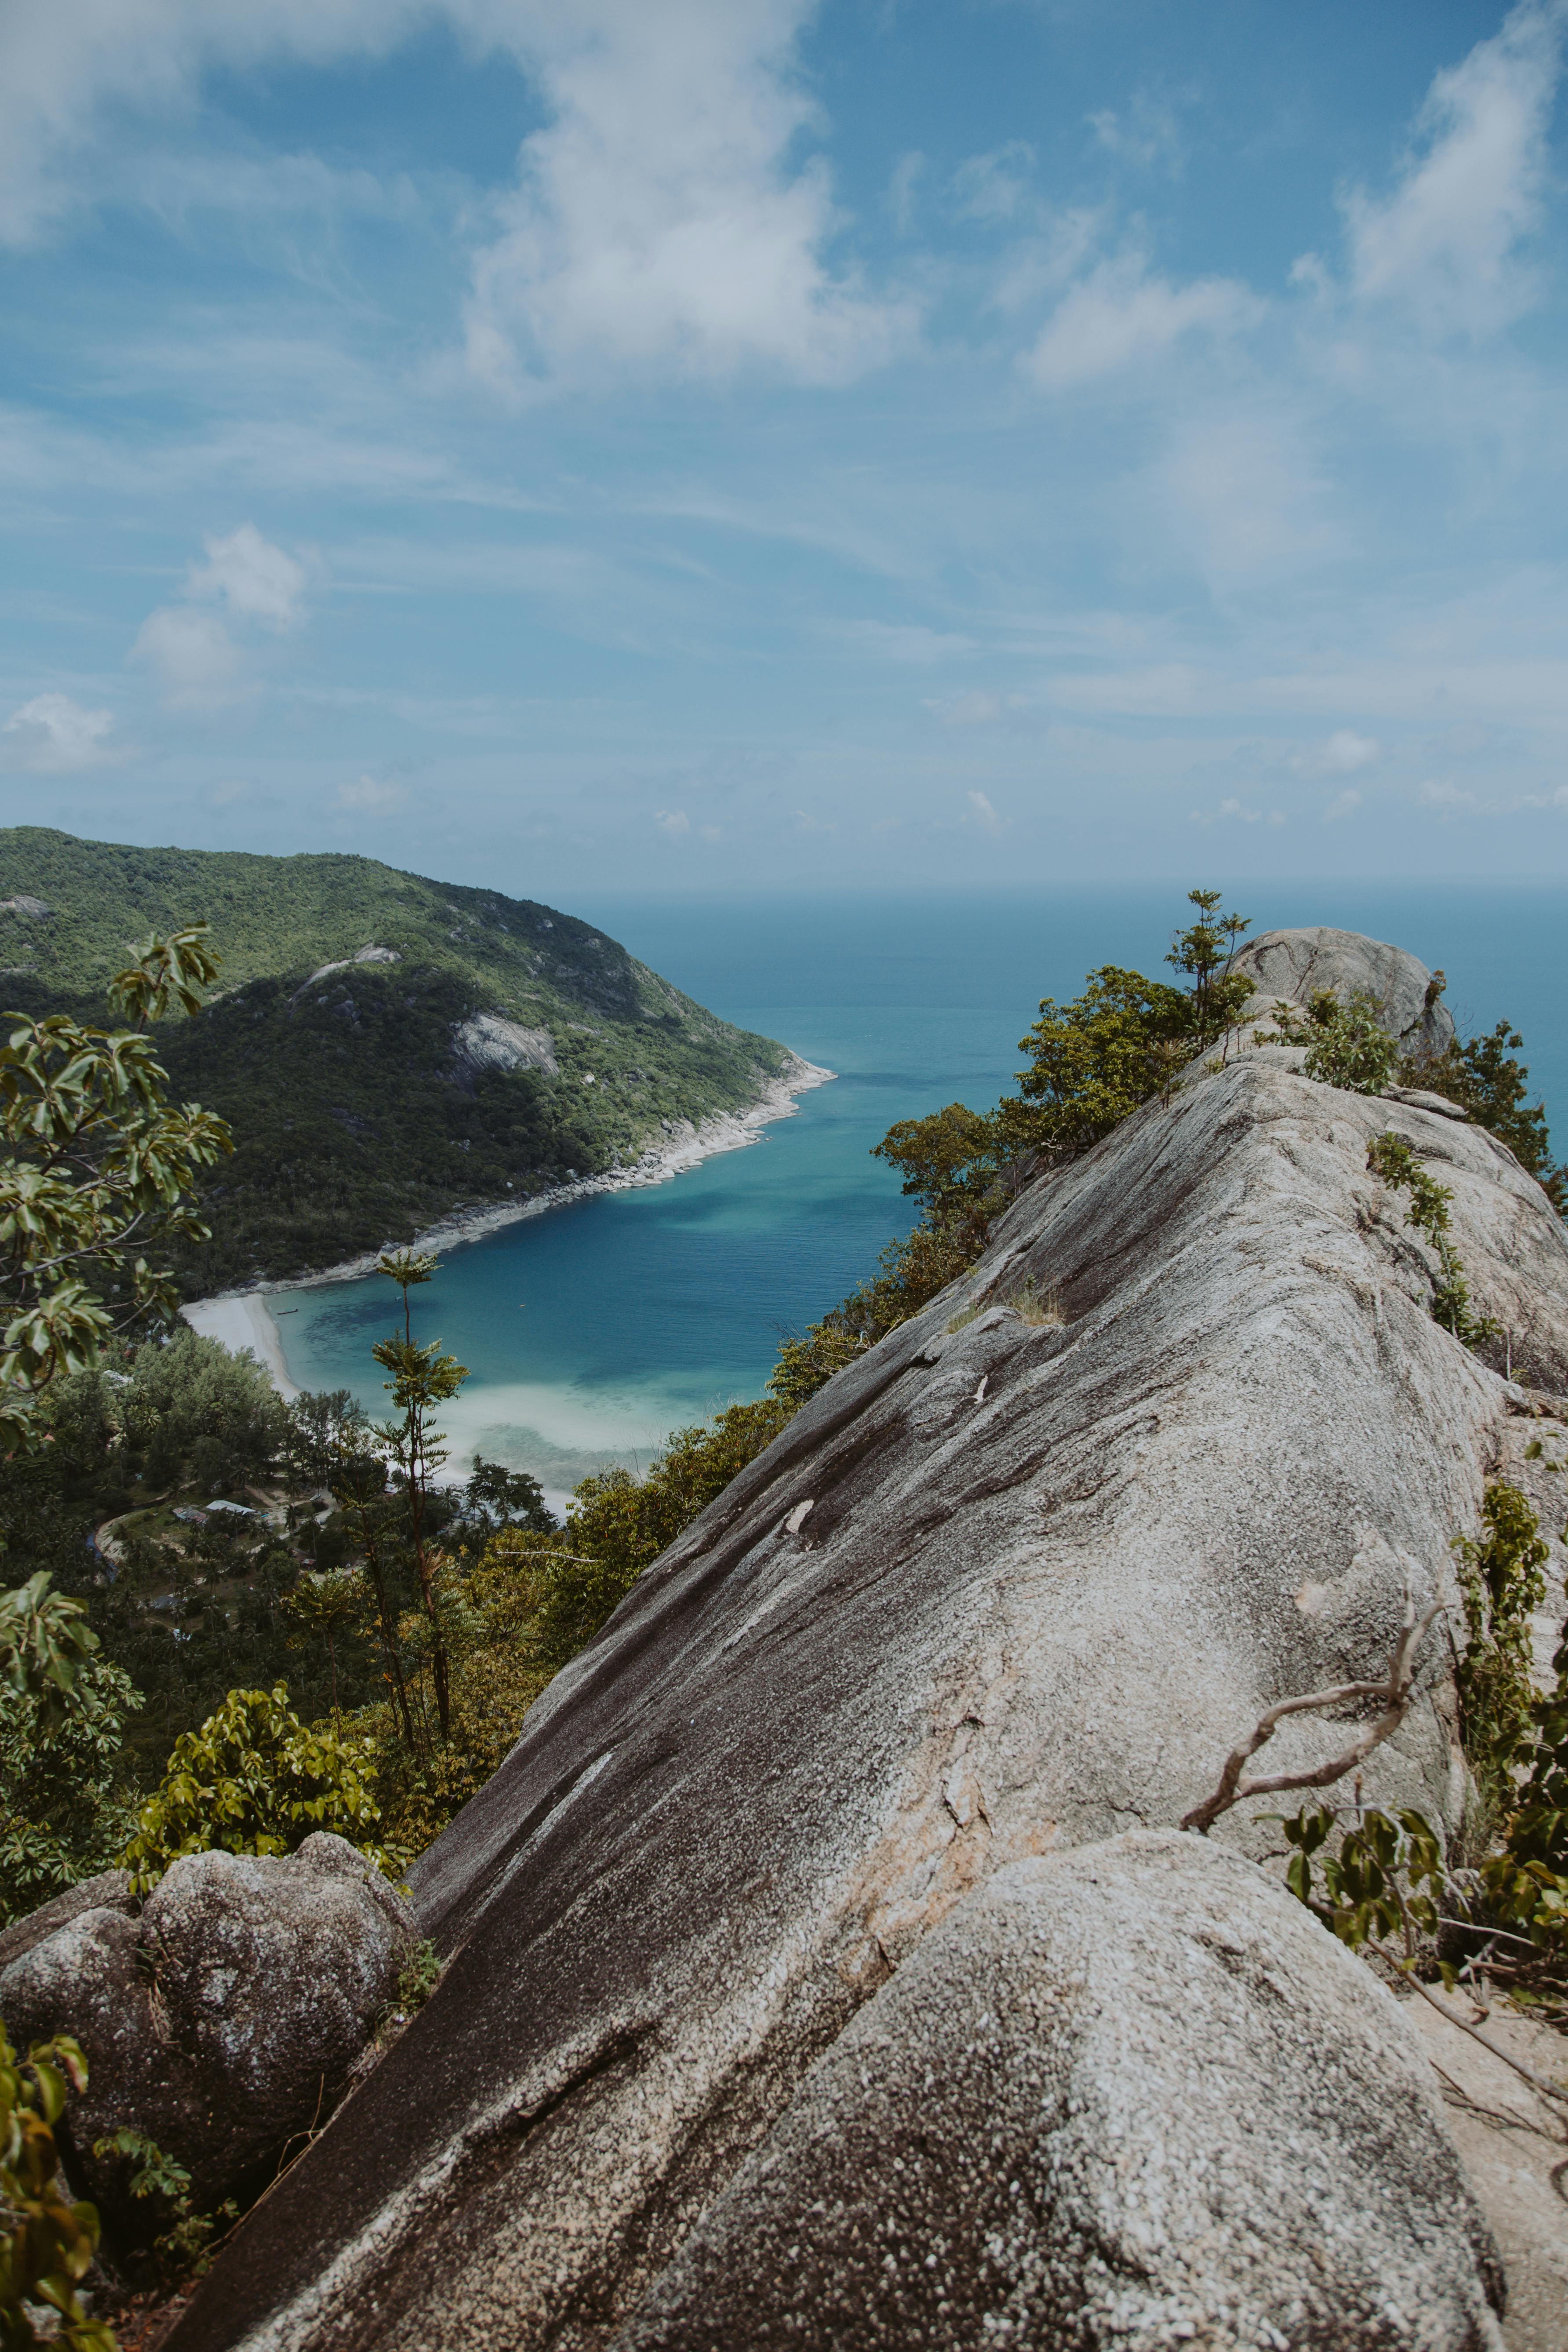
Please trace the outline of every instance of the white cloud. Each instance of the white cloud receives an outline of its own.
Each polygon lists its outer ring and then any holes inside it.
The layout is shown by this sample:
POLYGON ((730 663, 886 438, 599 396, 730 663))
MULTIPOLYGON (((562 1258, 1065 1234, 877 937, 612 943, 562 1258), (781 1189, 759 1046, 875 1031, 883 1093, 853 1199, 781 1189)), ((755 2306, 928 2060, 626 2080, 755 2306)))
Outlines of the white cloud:
POLYGON ((302 614, 307 575, 303 566, 261 536, 253 525, 244 524, 226 537, 205 538, 206 563, 191 565, 185 583, 186 602, 156 609, 142 625, 132 657, 149 663, 159 677, 166 702, 187 709, 216 708, 248 689, 244 653, 220 615, 200 609, 197 599, 219 600, 237 621, 257 623, 279 634, 295 625, 302 614))
POLYGON ((1481 335, 1513 319, 1531 300, 1534 280, 1515 249, 1540 223, 1549 169, 1546 136, 1560 66, 1563 7, 1528 0, 1510 14, 1499 35, 1478 45, 1459 65, 1436 75, 1417 121, 1418 140, 1392 194, 1380 199, 1356 189, 1341 199, 1349 234, 1351 286, 1358 297, 1398 302, 1432 331, 1481 335))
POLYGON ((968 790, 964 795, 970 813, 969 820, 988 835, 997 835, 1005 829, 1005 822, 998 814, 987 794, 980 790, 968 790))
POLYGON ((1343 728, 1335 730, 1323 740, 1290 755, 1289 765, 1299 774, 1311 778, 1353 773, 1371 764, 1381 755, 1383 747, 1377 739, 1343 728))
POLYGON ((1125 113, 1104 109, 1086 118, 1100 145, 1120 161, 1146 171, 1161 163, 1173 172, 1179 171, 1183 160, 1181 137, 1176 110, 1168 100, 1140 90, 1125 113))
POLYGON ((346 781, 340 784, 335 803, 339 809, 360 814, 379 815, 389 814, 406 806, 410 796, 407 787, 398 782, 378 779, 367 773, 353 781, 346 781))
POLYGON ((986 221, 1002 221, 1015 219, 1028 201, 1037 150, 1025 141, 1014 140, 989 152, 969 158, 953 173, 952 186, 958 217, 986 221))
POLYGON ((13 712, 0 729, 0 765, 39 774, 61 774, 78 772, 97 765, 111 754, 107 740, 113 726, 112 715, 108 709, 88 710, 62 693, 51 692, 37 696, 13 712))
POLYGON ((357 49, 381 53, 391 47, 426 13, 416 0, 266 0, 266 5, 214 8, 210 0, 68 0, 68 5, 47 7, 17 5, 0 13, 0 239, 20 243, 36 236, 77 197, 74 174, 91 163, 95 118, 106 105, 163 116, 187 104, 202 70, 210 64, 245 65, 291 54, 320 64, 357 49))
POLYGON ((1428 780, 1421 784, 1418 796, 1423 804, 1447 815, 1479 806, 1477 795, 1450 782, 1428 780))
POLYGON ((1381 748, 1376 739, 1359 735, 1348 729, 1341 729, 1331 734, 1321 754, 1322 768, 1331 772, 1352 772, 1367 765, 1376 759, 1381 748))
POLYGON ((888 213, 900 235, 908 236, 913 225, 918 186, 927 169, 927 158, 919 151, 910 151, 902 156, 890 175, 886 200, 888 213))
POLYGON ((683 810, 658 811, 654 823, 668 837, 677 838, 688 835, 691 830, 689 816, 683 810))
POLYGON ((948 701, 935 700, 928 702, 926 707, 933 710, 944 724, 951 726, 981 726, 994 723, 1001 718, 1003 709, 1002 698, 991 692, 976 690, 948 701))
POLYGON ((1219 822, 1236 822, 1247 824, 1266 823, 1271 826, 1281 826, 1287 822, 1283 812, 1277 810, 1265 811, 1247 806, 1236 797, 1227 797, 1215 809, 1205 811, 1194 809, 1189 812, 1190 820, 1206 827, 1219 822))
POLYGON ((307 577, 304 568, 281 549, 266 541, 252 524, 245 523, 226 538, 206 538, 204 542, 208 561, 205 566, 191 566, 186 591, 191 596, 223 598, 232 612, 280 631, 292 627, 301 616, 307 577))
POLYGON ((132 659, 147 663, 157 675, 165 700, 174 707, 194 709, 215 708, 231 701, 245 690, 241 653, 218 616, 187 605, 158 608, 144 621, 132 649, 132 659))
POLYGON ((1209 276, 1178 287, 1163 278, 1149 275, 1143 257, 1131 252, 1100 264, 1068 293, 1021 363, 1037 383, 1046 390, 1065 390, 1156 358, 1194 331, 1223 336, 1240 331, 1258 314, 1259 306, 1247 289, 1235 279, 1209 276))
POLYGON ((210 787, 205 796, 209 805, 217 808, 229 806, 250 797, 254 787, 247 782, 236 780, 226 780, 218 782, 210 787))
POLYGON ((867 620, 848 624, 836 633, 895 663, 922 666, 973 655, 978 650, 977 641, 966 635, 938 631, 919 624, 889 624, 867 620))
POLYGON ((1339 551, 1342 533, 1324 510, 1329 491, 1289 418, 1275 403, 1264 410, 1212 408, 1176 432, 1155 473, 1154 487, 1190 556, 1215 586, 1221 589, 1296 568, 1339 551))
POLYGON ((519 390, 531 379, 591 377, 625 367, 683 377, 724 378, 755 365, 808 383, 846 382, 888 358, 914 328, 912 310, 875 300, 825 258, 839 224, 823 161, 794 162, 790 151, 815 124, 815 110, 795 78, 793 47, 816 0, 587 0, 568 8, 513 0, 511 40, 552 106, 555 120, 523 142, 519 189, 500 208, 502 232, 477 259, 466 320, 469 367, 500 389, 519 390))
POLYGON ((1334 821, 1350 814, 1363 804, 1363 797, 1360 792, 1352 788, 1347 788, 1340 793, 1325 811, 1325 821, 1334 821))

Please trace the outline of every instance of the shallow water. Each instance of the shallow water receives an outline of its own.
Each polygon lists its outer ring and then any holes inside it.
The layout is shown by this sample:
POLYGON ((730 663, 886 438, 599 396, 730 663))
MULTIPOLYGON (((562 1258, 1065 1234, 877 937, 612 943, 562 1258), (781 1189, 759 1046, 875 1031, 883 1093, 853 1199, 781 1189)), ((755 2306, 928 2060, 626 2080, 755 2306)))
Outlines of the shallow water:
MULTIPOLYGON (((1156 973, 1183 899, 1179 890, 1084 888, 944 898, 925 894, 690 903, 595 899, 574 908, 700 1002, 839 1072, 753 1147, 722 1155, 658 1187, 580 1202, 454 1250, 419 1301, 418 1324, 471 1367, 465 1392, 445 1417, 456 1467, 475 1451, 534 1473, 555 1494, 608 1461, 644 1461, 668 1430, 762 1390, 782 1333, 815 1319, 873 1267, 879 1248, 911 1222, 895 1174, 868 1155, 889 1124, 960 1098, 984 1108, 1012 1082, 1021 1038, 1042 994, 1075 995, 1089 966, 1121 961, 1156 973)), ((1568 896, 1563 889, 1302 887, 1236 893, 1257 929, 1325 921, 1393 940, 1448 973, 1448 1000, 1465 1034, 1509 1017, 1524 1033, 1534 1085, 1563 1110, 1558 1150, 1568 1154, 1568 1035, 1564 1034, 1568 896)), ((270 1297, 292 1376, 302 1387, 352 1387, 374 1412, 384 1403, 369 1346, 390 1327, 395 1294, 374 1278, 270 1297)), ((528 880, 497 877, 521 894, 528 880)))

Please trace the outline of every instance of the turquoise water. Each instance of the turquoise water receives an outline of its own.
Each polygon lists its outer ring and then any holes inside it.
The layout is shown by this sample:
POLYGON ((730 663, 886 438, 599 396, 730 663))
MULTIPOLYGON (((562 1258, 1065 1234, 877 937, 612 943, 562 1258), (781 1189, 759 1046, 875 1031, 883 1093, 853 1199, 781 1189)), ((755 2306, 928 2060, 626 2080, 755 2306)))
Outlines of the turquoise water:
MULTIPOLYGON (((1089 966, 1115 961, 1156 972, 1182 903, 1180 890, 1081 888, 944 898, 928 894, 689 903, 596 899, 573 908, 725 1018, 777 1037, 839 1074, 751 1148, 721 1155, 659 1187, 574 1203, 454 1251, 420 1300, 420 1323, 470 1366, 471 1380, 447 1417, 455 1465, 476 1450, 533 1473, 556 1494, 609 1461, 644 1461, 668 1430, 761 1390, 783 1332, 813 1320, 853 1286, 910 1219, 895 1174, 868 1155, 890 1123, 960 1098, 984 1108, 1013 1080, 1020 1039, 1042 994, 1076 994, 1089 966)), ((1568 891, 1554 889, 1302 887, 1235 894, 1258 929, 1326 921, 1394 940, 1448 973, 1448 1000, 1465 1034, 1509 1016, 1524 1034, 1533 1082, 1563 1113, 1558 1150, 1568 1153, 1568 891)), ((374 1411, 384 1402, 368 1349, 389 1326, 394 1293, 376 1278, 272 1297, 292 1377, 309 1388, 352 1387, 374 1411)), ((527 877, 497 877, 521 894, 527 877)))

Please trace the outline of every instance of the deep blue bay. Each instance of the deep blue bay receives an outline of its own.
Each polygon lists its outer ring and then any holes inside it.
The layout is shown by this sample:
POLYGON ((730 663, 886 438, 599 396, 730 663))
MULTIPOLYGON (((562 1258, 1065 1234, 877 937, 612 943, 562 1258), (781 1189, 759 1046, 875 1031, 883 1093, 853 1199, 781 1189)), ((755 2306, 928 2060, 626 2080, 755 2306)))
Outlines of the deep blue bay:
MULTIPOLYGON (((420 1302, 419 1324, 468 1364, 472 1378, 447 1420, 456 1463, 476 1449, 535 1474, 556 1493, 607 1461, 645 1462, 668 1430, 762 1390, 782 1333, 815 1319, 873 1267, 879 1249, 911 1222, 895 1174, 868 1155, 889 1124, 960 1098, 984 1108, 1014 1080, 1021 1038, 1042 994, 1076 995, 1090 966, 1121 961, 1155 974, 1184 903, 1181 889, 1086 886, 981 895, 896 894, 689 901, 589 898, 572 907, 724 1018, 772 1035, 840 1074, 751 1148, 721 1155, 663 1185, 573 1203, 453 1250, 420 1302)), ((1544 1095, 1559 1155, 1568 1155, 1568 892, 1562 887, 1245 886, 1229 895, 1258 929, 1328 922, 1393 940, 1447 972, 1449 1003, 1465 1035, 1508 1017, 1523 1033, 1533 1085, 1544 1095)), ((389 1326, 394 1293, 374 1278, 271 1296, 291 1375, 303 1387, 352 1387, 374 1411, 384 1402, 368 1349, 389 1326)), ((530 877, 497 876, 499 886, 526 896, 530 877)))

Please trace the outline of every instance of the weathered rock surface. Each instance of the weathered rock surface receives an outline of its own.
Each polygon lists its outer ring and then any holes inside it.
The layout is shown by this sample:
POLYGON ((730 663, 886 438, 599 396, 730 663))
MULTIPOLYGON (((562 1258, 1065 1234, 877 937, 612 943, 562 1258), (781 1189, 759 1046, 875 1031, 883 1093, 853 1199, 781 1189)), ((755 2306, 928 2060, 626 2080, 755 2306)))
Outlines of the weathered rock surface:
POLYGON ((521 1066, 536 1067, 552 1076, 559 1075, 552 1033, 545 1027, 528 1027, 495 1013, 479 1013, 469 1017, 453 1031, 454 1055, 459 1066, 471 1076, 489 1071, 510 1071, 521 1066))
MULTIPOLYGON (((1405 1588, 1452 1595, 1451 1538, 1476 1525, 1484 1482, 1529 1400, 1431 1321, 1431 1261, 1365 1163, 1370 1137, 1393 1126, 1454 1192, 1453 1230, 1479 1307, 1513 1327, 1516 1376, 1568 1391, 1568 1239, 1538 1188, 1481 1129, 1422 1109, 1324 1089, 1264 1051, 1143 1108, 1081 1160, 1019 1200, 975 1273, 833 1381, 668 1552, 534 1709, 514 1753, 416 1870, 421 1923, 454 1958, 431 2003, 231 2246, 179 2326, 174 2347, 589 2347, 611 2342, 858 2011, 964 1895, 1009 1862, 1179 1818, 1212 1784, 1226 1749, 1278 1695, 1384 1671, 1405 1588), (1010 1302, 1050 1293, 1064 1324, 1027 1321, 1010 1302)), ((1443 1640, 1431 1639, 1423 1697, 1367 1775, 1368 1794, 1454 1817, 1461 1797, 1443 1640)), ((1331 1753, 1344 1727, 1292 1718, 1270 1754, 1302 1762, 1331 1753)), ((1349 2009, 1324 2018, 1325 2045, 1360 2032, 1349 2009)))
MULTIPOLYGON (((1509 2284, 1503 2335, 1508 2352, 1561 2352, 1568 2336, 1568 2220, 1563 2188, 1568 2137, 1562 2114, 1500 2060, 1437 2014, 1423 1999, 1412 1996, 1405 2004, 1411 2025, 1438 2074, 1448 2125, 1500 2252, 1509 2284)), ((1498 2003, 1486 2021, 1489 2037, 1549 2081, 1568 2082, 1568 2039, 1547 2026, 1498 2003)))
POLYGON ((1408 951, 1329 926, 1271 931, 1245 945, 1236 958, 1234 969, 1252 979, 1258 992, 1254 1007, 1262 1013, 1276 998, 1303 1007, 1317 991, 1328 989, 1342 998, 1359 991, 1373 995, 1382 1009, 1384 1025, 1399 1037, 1407 1054, 1439 1055, 1455 1035, 1455 1022, 1439 997, 1427 1001, 1432 974, 1408 951))
POLYGON ((132 1915, 140 1906, 132 1894, 129 1874, 114 1868, 72 1885, 37 1910, 15 1921, 0 1934, 0 1971, 87 1910, 103 1908, 132 1915))
POLYGON ((364 1858, 338 1836, 317 1832, 288 1860, 205 1853, 175 1862, 134 1918, 123 1908, 83 1908, 15 1959, 0 1976, 0 2012, 16 2043, 70 2032, 89 2056, 89 2086, 67 2111, 70 2169, 81 2190, 100 2205, 112 2231, 129 2240, 157 2221, 126 2196, 123 2162, 94 2157, 94 2141, 124 2125, 144 2134, 189 2169, 195 2210, 207 2210, 254 2180, 287 2139, 321 2118, 394 1990, 413 1930, 406 1904, 364 1858))
POLYGON ((848 2026, 615 2342, 615 2352, 711 2352, 711 2347, 831 2348, 1004 2344, 1137 2351, 1171 2344, 1466 2348, 1500 2344, 1491 2305, 1502 2297, 1497 2252, 1444 2124, 1432 2075, 1397 2002, 1300 1906, 1255 1866, 1194 1836, 1141 1832, 1065 1853, 1010 1864, 957 1907, 848 2026))

